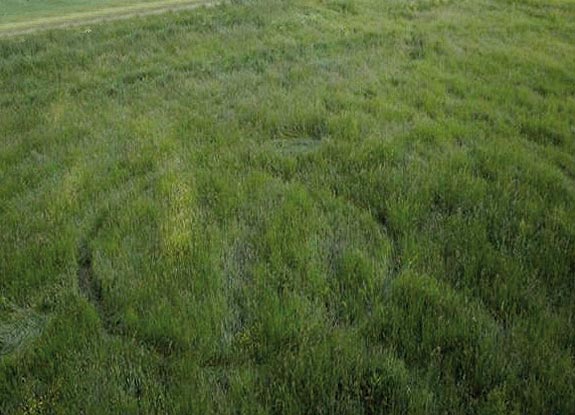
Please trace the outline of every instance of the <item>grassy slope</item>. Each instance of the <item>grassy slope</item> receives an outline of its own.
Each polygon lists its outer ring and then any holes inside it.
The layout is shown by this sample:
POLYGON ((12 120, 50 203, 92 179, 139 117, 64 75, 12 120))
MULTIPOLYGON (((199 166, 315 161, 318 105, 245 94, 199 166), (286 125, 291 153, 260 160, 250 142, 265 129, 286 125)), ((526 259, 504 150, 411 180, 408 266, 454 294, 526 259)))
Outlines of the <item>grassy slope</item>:
POLYGON ((570 1, 393 1, 269 0, 100 26, 87 34, 75 29, 0 42, 0 412, 115 413, 575 413, 575 279, 575 5, 570 1))
POLYGON ((144 3, 156 2, 162 0, 48 0, 0 0, 0 24, 13 23, 59 16, 71 13, 86 12, 91 12, 108 8, 129 6, 144 3))

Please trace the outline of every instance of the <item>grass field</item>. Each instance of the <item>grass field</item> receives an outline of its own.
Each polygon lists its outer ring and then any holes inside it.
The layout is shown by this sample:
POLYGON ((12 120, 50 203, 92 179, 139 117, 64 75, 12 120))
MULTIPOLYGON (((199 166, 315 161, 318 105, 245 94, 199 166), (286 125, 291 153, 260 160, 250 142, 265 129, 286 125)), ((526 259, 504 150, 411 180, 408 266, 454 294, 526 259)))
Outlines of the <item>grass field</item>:
MULTIPOLYGON (((0 0, 0 24, 17 23, 33 20, 41 20, 47 18, 59 17, 75 13, 91 13, 113 8, 121 8, 145 4, 161 2, 163 0, 0 0)), ((165 0, 165 2, 172 2, 175 0, 165 0)))
POLYGON ((106 24, 0 40, 0 413, 152 414, 574 414, 575 402, 575 3, 571 0, 412 0, 245 0, 213 8, 106 24))
POLYGON ((4 14, 0 16, 0 38, 26 35, 56 29, 68 29, 81 26, 88 31, 90 26, 119 20, 123 20, 195 9, 202 7, 209 7, 217 5, 216 1, 208 0, 126 0, 113 2, 99 1, 94 2, 70 1, 62 3, 54 2, 27 2, 23 3, 17 2, 8 5, 4 14))

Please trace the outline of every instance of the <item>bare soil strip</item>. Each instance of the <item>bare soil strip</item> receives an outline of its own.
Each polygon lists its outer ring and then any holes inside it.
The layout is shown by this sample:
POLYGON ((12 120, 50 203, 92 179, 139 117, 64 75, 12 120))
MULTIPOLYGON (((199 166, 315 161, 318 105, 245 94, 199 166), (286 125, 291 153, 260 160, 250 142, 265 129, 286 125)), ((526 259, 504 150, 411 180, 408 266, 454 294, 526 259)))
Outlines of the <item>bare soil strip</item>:
POLYGON ((41 19, 37 19, 25 22, 11 23, 0 25, 0 37, 10 37, 38 32, 39 31, 91 25, 105 22, 128 19, 133 17, 154 15, 197 8, 215 6, 221 2, 210 0, 177 0, 175 1, 166 1, 121 7, 111 7, 90 12, 74 13, 68 15, 41 19))

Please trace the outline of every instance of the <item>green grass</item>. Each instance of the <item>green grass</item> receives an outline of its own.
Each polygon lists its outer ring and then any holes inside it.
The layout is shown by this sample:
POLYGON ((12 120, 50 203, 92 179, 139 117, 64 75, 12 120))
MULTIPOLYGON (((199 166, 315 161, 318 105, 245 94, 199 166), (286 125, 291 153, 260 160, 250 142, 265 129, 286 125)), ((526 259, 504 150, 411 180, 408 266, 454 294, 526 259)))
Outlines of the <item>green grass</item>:
POLYGON ((112 8, 120 8, 148 3, 161 3, 163 0, 0 0, 0 24, 17 23, 33 20, 39 20, 48 18, 59 17, 72 13, 90 13, 112 8))
POLYGON ((77 28, 0 41, 0 413, 397 414, 575 414, 575 4, 571 0, 528 1, 254 0, 214 8, 94 26, 89 34, 77 28))

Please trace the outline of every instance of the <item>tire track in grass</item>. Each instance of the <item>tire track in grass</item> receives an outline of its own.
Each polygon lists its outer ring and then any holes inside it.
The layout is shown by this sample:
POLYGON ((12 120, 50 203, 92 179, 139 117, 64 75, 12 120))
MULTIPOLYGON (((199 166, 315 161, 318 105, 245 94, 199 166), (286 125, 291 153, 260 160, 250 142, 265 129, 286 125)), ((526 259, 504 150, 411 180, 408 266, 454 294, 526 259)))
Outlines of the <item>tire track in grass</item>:
POLYGON ((87 242, 83 240, 78 250, 78 269, 77 273, 78 279, 78 286, 81 292, 97 311, 103 323, 104 330, 109 333, 113 331, 109 328, 108 320, 105 315, 102 300, 102 289, 100 283, 94 274, 92 254, 87 242))
POLYGON ((103 289, 99 279, 94 270, 92 251, 87 240, 83 240, 78 247, 77 262, 77 276, 78 288, 83 297, 94 307, 100 319, 104 333, 108 336, 117 338, 121 337, 129 341, 135 341, 143 347, 163 357, 169 357, 175 350, 174 348, 164 344, 148 340, 126 332, 118 323, 107 309, 104 300, 103 289))
MULTIPOLYGON (((159 388, 166 397, 172 386, 172 365, 173 359, 181 358, 182 349, 172 347, 171 342, 158 342, 123 329, 112 316, 106 306, 105 299, 105 293, 95 270, 93 252, 89 241, 94 238, 99 226, 96 226, 96 231, 89 232, 89 238, 81 240, 77 249, 77 280, 79 292, 95 309, 101 322, 101 328, 104 337, 112 341, 127 342, 157 356, 156 367, 158 375, 156 379, 159 388)), ((132 372, 130 368, 124 368, 129 376, 124 390, 136 399, 139 406, 144 397, 146 389, 138 373, 132 372)), ((208 371, 217 371, 223 368, 230 368, 246 364, 246 362, 240 362, 227 358, 216 358, 198 362, 201 368, 208 371)))
MULTIPOLYGON (((87 240, 83 240, 79 245, 78 250, 77 270, 78 286, 80 292, 95 309, 100 319, 104 336, 109 339, 135 344, 149 353, 156 354, 159 360, 159 375, 157 379, 160 388, 165 395, 169 387, 169 378, 168 374, 164 373, 167 360, 171 356, 171 351, 145 340, 125 332, 116 326, 113 319, 111 319, 104 303, 102 286, 94 270, 92 251, 87 240)), ((135 371, 131 366, 123 368, 126 374, 126 382, 123 389, 136 400, 139 409, 144 396, 145 390, 143 382, 139 372, 135 371)))
POLYGON ((77 251, 77 279, 78 289, 80 293, 95 309, 102 324, 102 329, 106 336, 118 338, 122 338, 128 341, 134 341, 148 350, 157 354, 163 358, 166 358, 173 354, 174 348, 138 336, 125 331, 107 308, 104 299, 104 292, 99 278, 94 269, 93 254, 89 244, 89 239, 85 239, 80 242, 77 251))

